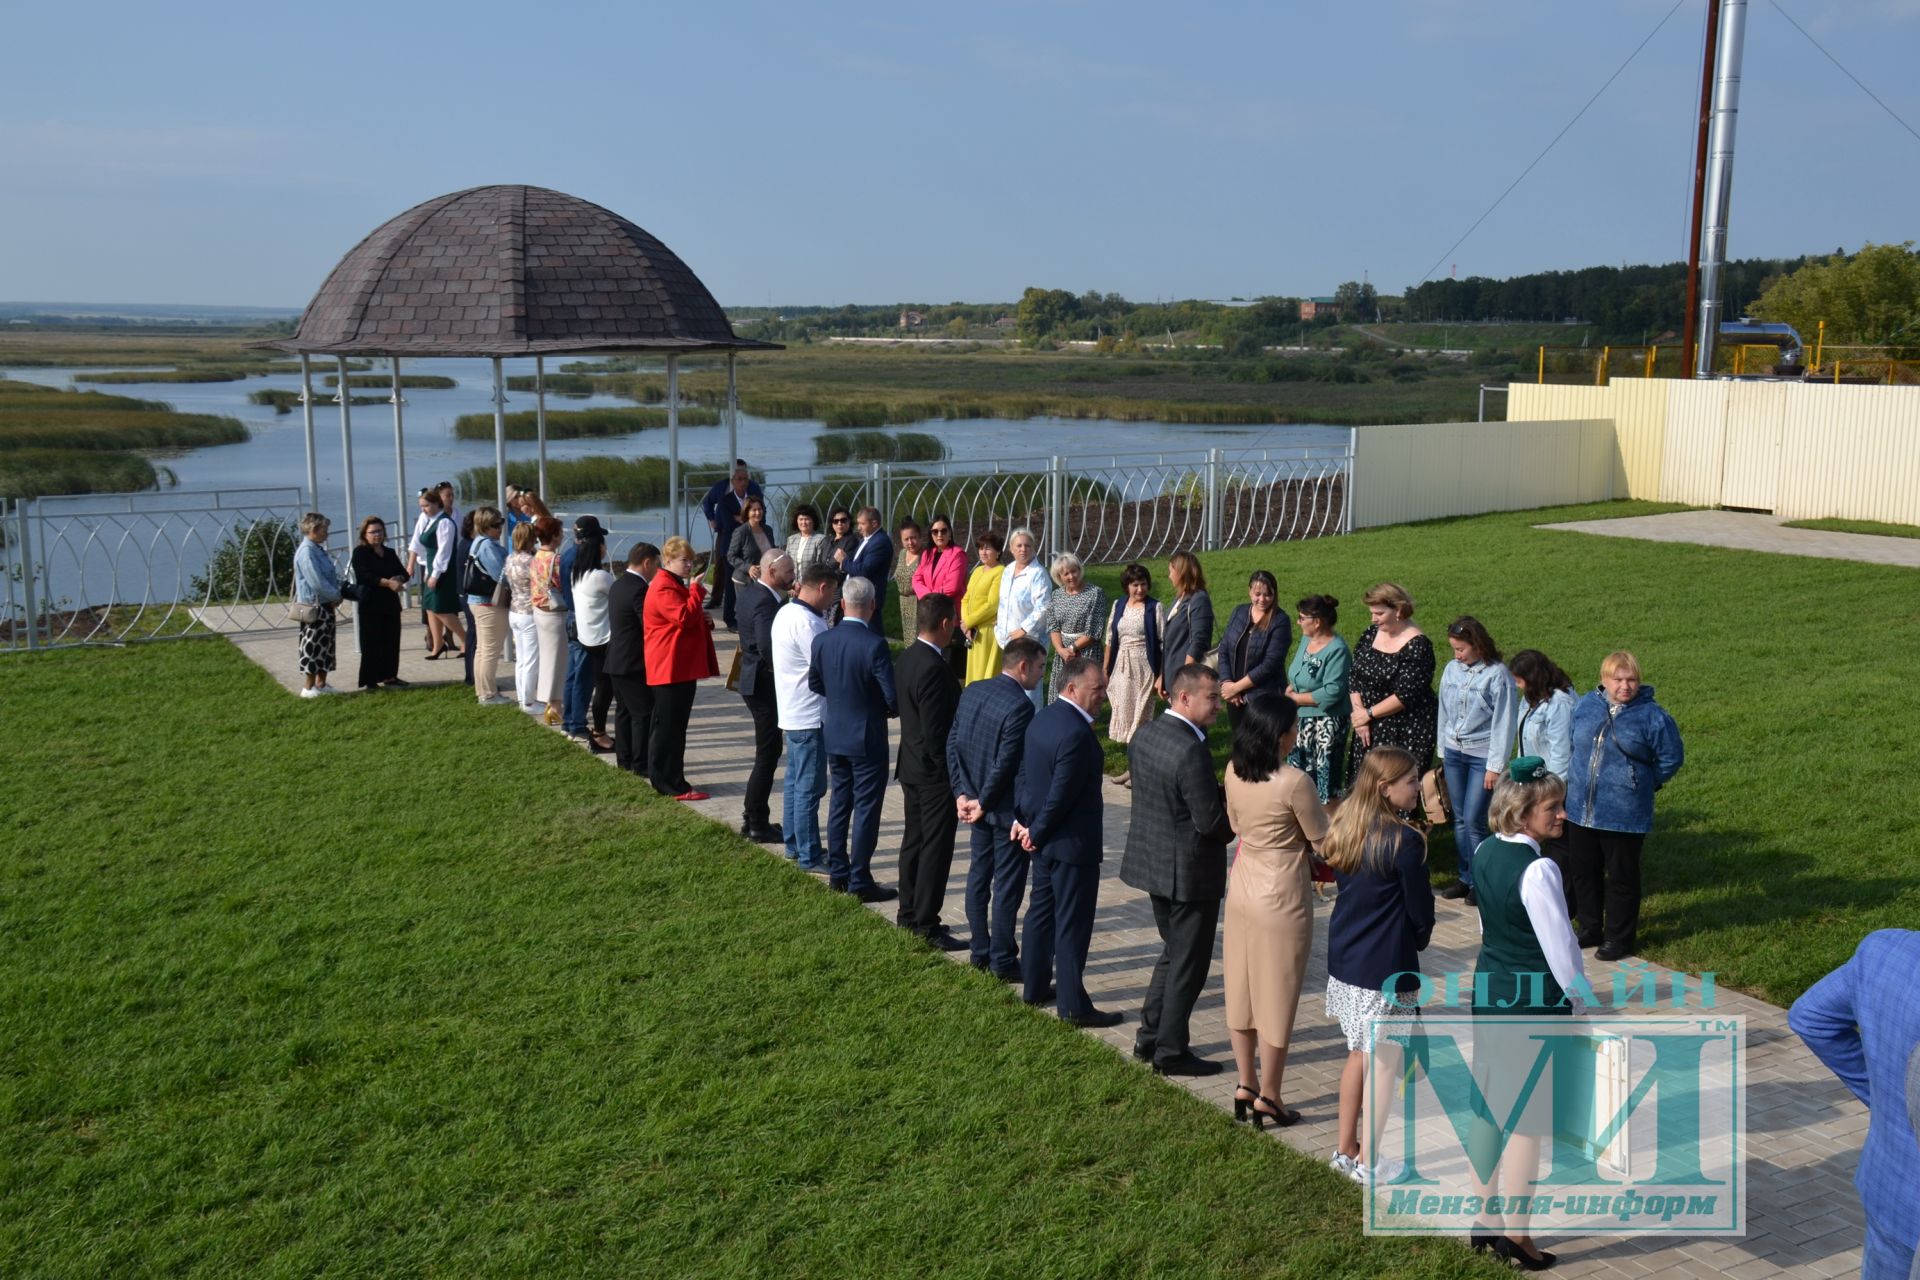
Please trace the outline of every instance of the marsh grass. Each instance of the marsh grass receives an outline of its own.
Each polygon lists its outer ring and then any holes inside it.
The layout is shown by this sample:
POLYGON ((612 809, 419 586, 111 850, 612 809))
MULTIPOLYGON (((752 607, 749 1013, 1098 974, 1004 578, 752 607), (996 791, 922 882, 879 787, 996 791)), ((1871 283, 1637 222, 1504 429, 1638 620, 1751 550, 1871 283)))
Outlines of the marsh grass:
POLYGON ((166 403, 90 391, 78 392, 0 379, 0 493, 13 497, 152 489, 160 480, 151 464, 132 450, 180 448, 245 441, 249 431, 238 419, 212 415, 174 413, 166 403))
MULTIPOLYGON (((278 414, 286 414, 300 408, 300 392, 296 390, 270 389, 257 389, 249 393, 249 401, 254 404, 273 407, 278 414)), ((390 397, 377 395, 351 395, 349 403, 354 406, 364 406, 390 403, 390 397)), ((316 388, 314 395, 316 408, 333 403, 333 396, 325 394, 316 388)))
MULTIPOLYGON (((403 389, 451 389, 458 385, 457 380, 444 375, 402 374, 399 382, 403 389)), ((349 387, 365 389, 377 388, 390 390, 392 385, 391 375, 373 374, 357 376, 350 374, 348 379, 349 387)), ((337 388, 340 380, 338 372, 326 374, 323 380, 325 387, 337 388)))
POLYGON ((160 480, 152 463, 137 454, 115 450, 36 449, 0 449, 0 497, 15 498, 107 492, 134 492, 156 488, 160 480))
MULTIPOLYGON (((549 460, 547 494, 550 499, 604 499, 629 509, 665 503, 670 493, 668 458, 657 456, 627 458, 597 455, 578 458, 549 460)), ((484 466, 461 471, 455 481, 464 497, 489 497, 497 492, 494 467, 484 466)), ((507 463, 506 478, 509 483, 531 488, 538 485, 538 463, 532 460, 518 460, 507 463)), ((722 470, 719 464, 682 462, 682 476, 701 470, 722 470)))
POLYGON ((178 370, 138 370, 76 373, 73 377, 75 383, 106 384, 177 383, 181 384, 230 382, 241 381, 266 370, 245 370, 222 368, 203 368, 178 370))
POLYGON ((949 453, 945 445, 936 435, 918 432, 849 431, 832 433, 815 437, 815 465, 837 465, 855 462, 883 461, 907 463, 944 460, 949 453))
MULTIPOLYGON (((668 424, 665 408, 593 408, 576 410, 550 410, 546 416, 547 437, 551 439, 618 437, 644 430, 663 428, 668 424)), ((465 440, 490 440, 494 438, 494 419, 491 413, 464 414, 455 420, 454 431, 457 438, 465 440)), ((505 415, 505 435, 511 440, 533 440, 537 438, 537 411, 517 411, 505 415)), ((682 426, 712 426, 721 422, 717 410, 687 407, 680 411, 682 426)))

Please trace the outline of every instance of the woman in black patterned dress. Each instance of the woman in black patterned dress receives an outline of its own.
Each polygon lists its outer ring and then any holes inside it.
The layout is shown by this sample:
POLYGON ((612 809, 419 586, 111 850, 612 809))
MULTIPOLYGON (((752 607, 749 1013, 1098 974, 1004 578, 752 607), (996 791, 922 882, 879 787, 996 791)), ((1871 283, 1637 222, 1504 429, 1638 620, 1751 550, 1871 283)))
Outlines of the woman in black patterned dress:
POLYGON ((1414 602, 1404 589, 1393 583, 1381 583, 1365 595, 1372 623, 1354 646, 1351 668, 1352 744, 1348 778, 1358 777, 1360 764, 1374 745, 1390 745, 1409 751, 1422 774, 1431 767, 1436 744, 1438 704, 1432 685, 1436 666, 1433 644, 1412 622, 1414 602))

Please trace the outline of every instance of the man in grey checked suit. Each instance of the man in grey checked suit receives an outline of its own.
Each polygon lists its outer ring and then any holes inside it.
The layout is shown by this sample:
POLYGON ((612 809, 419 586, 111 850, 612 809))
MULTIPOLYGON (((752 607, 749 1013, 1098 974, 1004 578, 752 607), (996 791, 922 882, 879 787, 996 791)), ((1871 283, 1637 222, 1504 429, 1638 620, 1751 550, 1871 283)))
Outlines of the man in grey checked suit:
POLYGON ((1189 1019, 1208 974, 1226 882, 1226 845, 1233 837, 1204 733, 1220 712, 1219 678, 1212 668, 1195 663, 1179 668, 1168 680, 1169 710, 1137 731, 1128 748, 1132 791, 1131 822, 1121 868, 1122 882, 1148 893, 1163 949, 1154 965, 1133 1052, 1163 1074, 1200 1076, 1218 1073, 1222 1064, 1195 1056, 1189 1049, 1189 1019))
POLYGON ((970 863, 965 888, 971 963, 1011 983, 1021 979, 1015 930, 1029 875, 1029 855, 1009 838, 1014 819, 1014 795, 1027 729, 1035 713, 1028 692, 1036 687, 1045 667, 1045 650, 1030 637, 1012 641, 1003 652, 1001 675, 966 686, 957 705, 947 747, 948 771, 959 821, 970 825, 970 863))

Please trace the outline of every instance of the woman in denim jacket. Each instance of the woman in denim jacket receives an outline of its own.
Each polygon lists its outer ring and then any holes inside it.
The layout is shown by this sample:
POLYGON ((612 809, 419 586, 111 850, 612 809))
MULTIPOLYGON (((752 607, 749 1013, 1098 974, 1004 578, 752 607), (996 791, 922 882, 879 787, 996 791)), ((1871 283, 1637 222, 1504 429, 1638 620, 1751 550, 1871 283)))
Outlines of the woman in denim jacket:
POLYGON ((1446 633, 1453 657, 1443 671, 1440 684, 1438 726, 1444 776, 1452 805, 1459 883, 1441 892, 1443 896, 1475 904, 1472 869, 1473 854, 1488 837, 1487 816, 1492 793, 1503 774, 1516 723, 1516 696, 1512 678, 1492 637, 1476 618, 1464 615, 1450 624, 1446 633))
POLYGON ((313 698, 340 692, 327 684, 327 676, 336 666, 336 606, 343 597, 338 570, 323 546, 330 528, 327 517, 310 511, 298 523, 303 537, 293 556, 294 599, 297 603, 321 606, 315 620, 300 624, 298 642, 299 668, 304 679, 300 697, 313 698))
MULTIPOLYGON (((1563 780, 1567 779, 1572 751, 1572 717, 1577 698, 1568 675, 1540 650, 1524 649, 1509 656, 1508 663, 1519 698, 1519 723, 1513 755, 1517 757, 1538 756, 1544 761, 1547 770, 1563 780)), ((1565 832, 1544 842, 1541 851, 1559 868, 1568 917, 1574 916, 1573 876, 1565 832)))
POLYGON ((1653 687, 1641 685, 1640 665, 1630 652, 1610 653, 1601 666, 1601 687, 1587 694, 1574 707, 1567 801, 1569 858, 1573 869, 1577 928, 1582 947, 1599 945, 1596 958, 1610 962, 1631 954, 1636 944, 1641 891, 1640 868, 1642 846, 1652 824, 1654 793, 1675 776, 1685 759, 1681 736, 1673 718, 1657 704, 1653 687))

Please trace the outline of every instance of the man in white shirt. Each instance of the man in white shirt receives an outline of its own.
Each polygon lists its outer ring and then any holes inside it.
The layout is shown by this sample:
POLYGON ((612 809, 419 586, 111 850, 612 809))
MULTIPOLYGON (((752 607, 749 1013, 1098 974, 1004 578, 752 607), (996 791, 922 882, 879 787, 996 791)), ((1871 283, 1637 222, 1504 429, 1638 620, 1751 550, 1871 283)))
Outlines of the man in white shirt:
POLYGON ((823 731, 825 699, 811 690, 808 683, 814 638, 828 629, 826 616, 839 595, 839 572, 833 564, 809 564, 791 598, 776 611, 770 635, 778 725, 785 736, 787 761, 784 785, 782 835, 787 857, 807 871, 824 871, 828 862, 819 824, 819 804, 827 785, 823 731))

